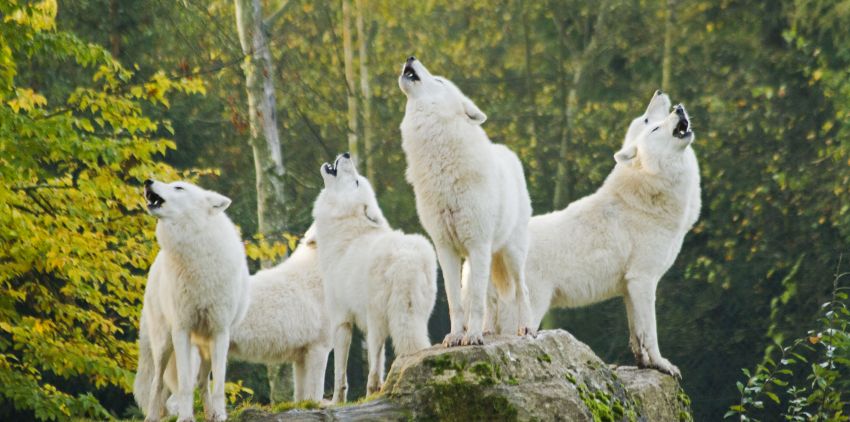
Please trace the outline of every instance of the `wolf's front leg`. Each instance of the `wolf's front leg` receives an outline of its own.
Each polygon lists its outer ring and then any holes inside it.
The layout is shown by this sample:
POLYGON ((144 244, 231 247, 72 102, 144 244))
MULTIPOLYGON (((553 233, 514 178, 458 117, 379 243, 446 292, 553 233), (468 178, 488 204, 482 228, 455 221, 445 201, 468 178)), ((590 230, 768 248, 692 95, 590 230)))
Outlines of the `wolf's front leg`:
POLYGON ((230 335, 229 331, 224 331, 215 335, 212 340, 210 352, 211 368, 213 383, 211 398, 212 412, 205 415, 206 419, 210 421, 218 422, 226 420, 227 416, 226 409, 225 392, 226 372, 227 356, 230 340, 230 335))
POLYGON ((630 345, 639 367, 652 368, 681 379, 680 371, 677 367, 661 356, 657 338, 655 310, 655 290, 657 283, 653 278, 645 277, 635 277, 631 278, 627 278, 627 293, 625 298, 629 315, 630 329, 630 345))
POLYGON ((436 249, 437 254, 444 280, 444 286, 446 291, 450 317, 451 332, 444 338, 443 345, 447 347, 451 347, 460 345, 464 337, 464 325, 466 321, 461 290, 461 258, 451 246, 441 244, 437 244, 436 249))
POLYGON ((193 406, 193 392, 195 383, 195 379, 192 375, 193 372, 191 359, 192 347, 190 341, 190 335, 187 329, 173 328, 171 334, 176 365, 177 373, 178 388, 175 396, 178 418, 178 422, 194 421, 193 406))

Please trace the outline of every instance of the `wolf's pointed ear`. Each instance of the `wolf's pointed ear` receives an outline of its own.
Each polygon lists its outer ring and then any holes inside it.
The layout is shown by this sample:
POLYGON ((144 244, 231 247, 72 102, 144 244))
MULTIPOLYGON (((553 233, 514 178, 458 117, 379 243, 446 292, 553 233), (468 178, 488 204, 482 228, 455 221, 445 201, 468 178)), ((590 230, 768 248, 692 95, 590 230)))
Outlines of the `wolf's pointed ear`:
POLYGON ((369 223, 376 227, 382 227, 384 224, 384 218, 380 210, 376 205, 368 204, 364 206, 364 214, 365 218, 369 221, 369 223))
POLYGON ((466 116, 469 118, 470 122, 476 125, 481 125, 486 121, 487 117, 469 98, 464 97, 462 102, 466 116))
POLYGON ((231 199, 225 196, 215 192, 208 191, 206 195, 206 199, 210 207, 211 213, 217 212, 221 212, 227 209, 231 203, 231 199))
POLYGON ((634 145, 627 145, 629 146, 624 146, 621 150, 614 154, 615 161, 618 163, 628 163, 636 157, 637 151, 637 147, 634 145))

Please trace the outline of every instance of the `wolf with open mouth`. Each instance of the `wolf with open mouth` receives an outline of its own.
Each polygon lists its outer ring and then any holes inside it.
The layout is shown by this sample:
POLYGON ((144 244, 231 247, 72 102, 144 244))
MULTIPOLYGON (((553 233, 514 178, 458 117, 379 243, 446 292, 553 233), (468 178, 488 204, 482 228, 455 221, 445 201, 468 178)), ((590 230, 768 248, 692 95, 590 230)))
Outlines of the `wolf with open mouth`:
POLYGON ((149 213, 157 218, 156 235, 160 250, 149 272, 140 322, 139 360, 133 393, 147 420, 158 420, 164 416, 169 391, 165 387, 163 378, 170 358, 175 360, 178 385, 174 393, 179 421, 194 420, 193 393, 195 385, 191 359, 193 346, 199 348, 205 361, 204 367, 211 369, 215 385, 211 395, 205 395, 206 420, 226 420, 224 388, 227 355, 232 327, 244 317, 248 302, 248 268, 241 236, 224 212, 231 202, 229 198, 186 182, 164 183, 147 179, 144 185, 144 193, 149 213))
POLYGON ((444 277, 450 314, 451 330, 442 343, 447 346, 483 344, 487 289, 491 281, 503 297, 516 308, 519 317, 512 331, 521 335, 534 334, 530 319, 524 268, 528 245, 528 222, 531 216, 531 206, 521 162, 516 155, 505 146, 492 143, 481 127, 487 116, 449 80, 431 74, 420 61, 411 56, 404 64, 398 83, 407 98, 404 118, 401 124, 402 144, 407 163, 407 179, 413 186, 419 218, 435 245, 444 277), (461 288, 461 265, 464 257, 471 267, 468 282, 461 288))
MULTIPOLYGON (((676 105, 671 113, 669 97, 659 91, 655 94, 645 114, 633 120, 621 150, 615 154, 616 166, 600 188, 595 193, 571 203, 566 209, 533 217, 529 225, 530 247, 526 267, 532 313, 532 325, 537 328, 550 307, 581 307, 619 296, 624 298, 630 329, 630 346, 639 366, 655 368, 664 373, 679 376, 679 369, 661 355, 657 337, 655 308, 656 288, 661 278, 672 265, 680 250, 685 236, 697 220, 700 208, 700 175, 692 145, 694 137, 690 118, 684 106, 676 105)), ((490 304, 495 309, 497 331, 507 331, 502 325, 513 326, 515 317, 491 295, 490 304)))

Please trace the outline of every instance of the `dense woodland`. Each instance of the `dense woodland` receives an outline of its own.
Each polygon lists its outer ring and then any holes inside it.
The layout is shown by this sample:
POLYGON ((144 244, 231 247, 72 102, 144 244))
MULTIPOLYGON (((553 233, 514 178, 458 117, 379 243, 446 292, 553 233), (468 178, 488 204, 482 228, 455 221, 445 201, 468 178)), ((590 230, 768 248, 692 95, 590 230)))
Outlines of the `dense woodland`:
MULTIPOLYGON (((228 213, 248 240, 252 270, 278 261, 311 222, 311 205, 322 185, 318 166, 343 151, 351 151, 376 188, 385 215, 392 226, 421 234, 411 188, 405 180, 399 130, 405 100, 396 83, 404 59, 414 53, 432 72, 450 77, 489 117, 484 127, 493 141, 509 146, 523 161, 535 214, 552 211, 596 190, 610 170, 630 120, 641 113, 656 88, 689 107, 702 177, 702 215, 659 287, 658 326, 662 353, 679 367, 697 420, 719 420, 729 409, 766 420, 826 408, 817 420, 846 420, 850 409, 850 345, 845 291, 850 281, 835 278, 850 265, 850 0, 715 1, 693 0, 506 1, 260 0, 132 0, 0 1, 0 385, 0 420, 138 417, 130 392, 136 360, 137 325, 147 270, 155 254, 154 219, 144 212, 140 181, 152 176, 162 180, 189 179, 234 199, 228 213), (782 354, 782 347, 799 338, 798 348, 782 354)), ((614 300, 583 309, 551 311, 543 328, 565 327, 609 363, 632 364, 624 305, 614 300)), ((234 407, 245 401, 269 402, 267 368, 233 363, 229 373, 234 407)), ((365 366, 355 340, 350 366, 351 399, 364 395, 365 366)), ((438 342, 448 330, 448 314, 442 290, 431 323, 431 339, 438 342)), ((288 374, 271 369, 278 390, 288 374)))

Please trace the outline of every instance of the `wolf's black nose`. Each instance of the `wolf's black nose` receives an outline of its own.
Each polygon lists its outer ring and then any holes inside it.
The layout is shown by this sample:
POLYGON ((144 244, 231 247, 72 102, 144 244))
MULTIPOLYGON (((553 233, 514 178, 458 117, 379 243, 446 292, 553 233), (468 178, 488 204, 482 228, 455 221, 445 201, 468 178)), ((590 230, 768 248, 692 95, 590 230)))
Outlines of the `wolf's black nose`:
POLYGON ((152 185, 153 184, 153 180, 150 179, 146 179, 144 182, 144 186, 148 187, 152 185))
POLYGON ((416 60, 415 56, 410 56, 409 58, 408 56, 407 62, 410 63, 416 60))
POLYGON ((680 116, 684 116, 685 112, 684 107, 680 104, 679 104, 675 106, 675 110, 676 114, 680 116))
POLYGON ((348 152, 346 152, 342 154, 343 158, 350 159, 350 153, 348 152))

